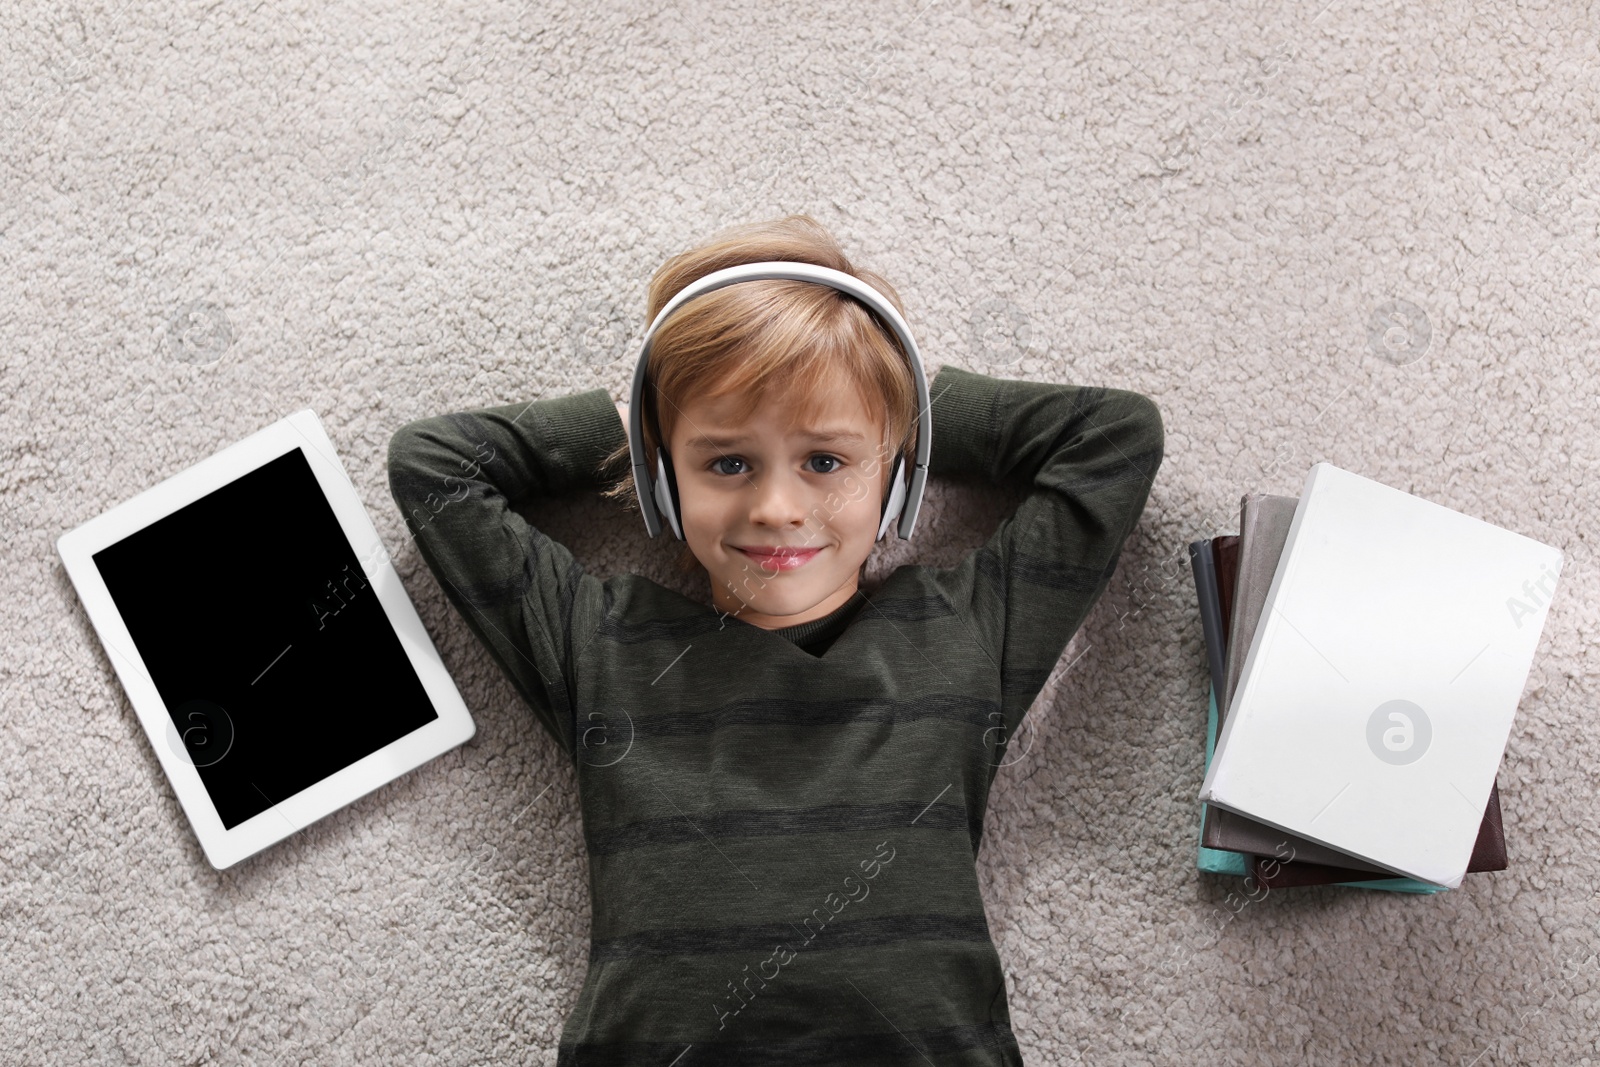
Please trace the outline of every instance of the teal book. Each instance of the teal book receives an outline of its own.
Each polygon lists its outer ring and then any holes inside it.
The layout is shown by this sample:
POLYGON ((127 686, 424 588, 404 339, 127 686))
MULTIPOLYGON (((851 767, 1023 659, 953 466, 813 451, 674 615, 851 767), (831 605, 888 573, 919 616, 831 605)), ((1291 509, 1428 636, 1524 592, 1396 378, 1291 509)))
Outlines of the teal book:
MULTIPOLYGON (((1221 874, 1245 876, 1249 873, 1249 858, 1241 853, 1209 848, 1200 843, 1200 824, 1197 823, 1196 836, 1199 851, 1198 866, 1200 870, 1221 874)), ((1215 686, 1211 684, 1205 749, 1205 765, 1209 768, 1214 749, 1218 726, 1218 715, 1215 686)), ((1200 806, 1202 817, 1206 805, 1202 802, 1200 806)))

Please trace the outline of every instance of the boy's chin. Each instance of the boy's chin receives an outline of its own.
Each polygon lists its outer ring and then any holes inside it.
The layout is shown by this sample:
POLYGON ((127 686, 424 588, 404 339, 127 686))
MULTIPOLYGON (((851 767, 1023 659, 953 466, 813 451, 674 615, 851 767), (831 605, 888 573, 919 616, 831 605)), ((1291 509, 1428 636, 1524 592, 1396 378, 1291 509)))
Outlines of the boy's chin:
POLYGON ((850 576, 855 576, 859 580, 859 567, 857 572, 844 576, 816 574, 803 579, 796 576, 785 576, 769 581, 765 589, 745 601, 727 591, 725 583, 722 610, 736 612, 742 617, 748 618, 759 616, 772 621, 778 627, 792 624, 783 621, 786 617, 797 616, 812 611, 839 592, 850 576))
MULTIPOLYGON (((781 595, 766 595, 755 597, 747 602, 742 602, 736 597, 728 597, 726 602, 732 606, 725 610, 734 611, 745 617, 761 617, 778 620, 810 610, 825 599, 825 595, 809 594, 797 590, 781 595)), ((780 621, 777 625, 785 625, 780 621)))

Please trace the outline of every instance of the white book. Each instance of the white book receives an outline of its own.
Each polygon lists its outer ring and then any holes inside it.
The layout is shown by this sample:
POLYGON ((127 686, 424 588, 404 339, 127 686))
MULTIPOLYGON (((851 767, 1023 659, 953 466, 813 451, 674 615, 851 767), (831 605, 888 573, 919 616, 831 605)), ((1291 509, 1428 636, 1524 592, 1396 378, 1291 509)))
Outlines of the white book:
POLYGON ((1563 552, 1551 546, 1320 461, 1309 472, 1255 633, 1198 799, 1340 850, 1406 876, 1455 889, 1465 873, 1562 566, 1563 552))

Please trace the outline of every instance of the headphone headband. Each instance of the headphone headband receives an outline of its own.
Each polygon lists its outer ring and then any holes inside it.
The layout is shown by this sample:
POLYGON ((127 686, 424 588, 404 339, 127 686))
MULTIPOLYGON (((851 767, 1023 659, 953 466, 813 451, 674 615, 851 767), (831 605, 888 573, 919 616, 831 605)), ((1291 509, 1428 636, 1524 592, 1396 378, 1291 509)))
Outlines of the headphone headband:
MULTIPOLYGON (((663 487, 661 478, 650 478, 642 429, 642 409, 648 359, 655 336, 665 321, 687 302, 722 287, 744 281, 774 279, 807 281, 828 285, 860 301, 895 333, 915 380, 918 404, 918 438, 914 468, 896 481, 894 475, 903 471, 899 452, 890 479, 897 482, 886 507, 889 512, 900 508, 898 534, 904 540, 912 537, 930 462, 932 422, 925 371, 919 350, 901 314, 880 292, 852 275, 823 266, 801 261, 765 261, 736 265, 707 274, 677 292, 657 314, 646 333, 633 378, 629 408, 630 452, 636 494, 649 536, 654 538, 661 530, 661 511, 670 508, 675 533, 682 538, 676 515, 676 487, 672 472, 658 459, 658 472, 673 484, 663 487), (665 507, 657 508, 658 498, 665 507)), ((885 513, 880 539, 892 515, 885 513)))

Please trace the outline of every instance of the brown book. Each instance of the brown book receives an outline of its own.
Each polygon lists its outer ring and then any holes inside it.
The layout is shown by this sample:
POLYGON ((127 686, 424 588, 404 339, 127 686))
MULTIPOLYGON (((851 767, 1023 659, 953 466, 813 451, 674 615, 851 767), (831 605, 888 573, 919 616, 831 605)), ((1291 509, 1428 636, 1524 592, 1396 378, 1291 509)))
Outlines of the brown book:
MULTIPOLYGON (((1238 572, 1240 539, 1238 535, 1229 534, 1212 537, 1209 542, 1217 584, 1217 598, 1220 609, 1221 624, 1220 631, 1223 659, 1227 657, 1230 638, 1230 620, 1232 616, 1234 592, 1238 572)), ((1201 828, 1203 841, 1207 823, 1219 809, 1213 809, 1211 805, 1202 803, 1201 828)), ((1218 701, 1222 699, 1220 683, 1217 687, 1218 701)))
MULTIPOLYGON (((1394 876, 1389 872, 1375 877, 1371 871, 1295 860, 1272 862, 1279 857, 1255 855, 1252 859, 1251 870, 1257 884, 1266 888, 1280 888, 1376 880, 1394 876)), ((1509 868, 1504 843, 1497 783, 1492 786, 1484 818, 1467 869, 1468 873, 1504 870, 1509 868)))
MULTIPOLYGON (((1241 498, 1241 531, 1233 548, 1232 583, 1224 583, 1220 553, 1217 560, 1220 599, 1232 606, 1223 612, 1224 658, 1227 676, 1218 688, 1218 722, 1219 734, 1256 629, 1298 502, 1296 497, 1251 493, 1241 498)), ((1200 842, 1206 847, 1258 856, 1277 863, 1272 880, 1262 884, 1308 884, 1398 877, 1393 873, 1317 842, 1313 842, 1235 813, 1205 804, 1200 842), (1326 877, 1326 882, 1280 882, 1285 877, 1315 877, 1311 869, 1319 865, 1340 874, 1326 877), (1292 865, 1300 874, 1292 875, 1285 870, 1292 865)), ((1491 792, 1468 871, 1506 869, 1505 850, 1496 783, 1491 792)))

